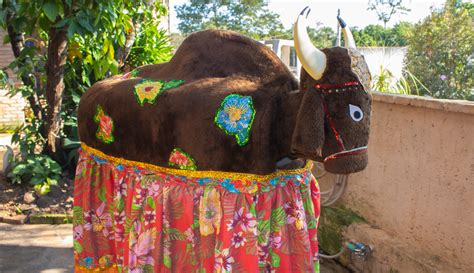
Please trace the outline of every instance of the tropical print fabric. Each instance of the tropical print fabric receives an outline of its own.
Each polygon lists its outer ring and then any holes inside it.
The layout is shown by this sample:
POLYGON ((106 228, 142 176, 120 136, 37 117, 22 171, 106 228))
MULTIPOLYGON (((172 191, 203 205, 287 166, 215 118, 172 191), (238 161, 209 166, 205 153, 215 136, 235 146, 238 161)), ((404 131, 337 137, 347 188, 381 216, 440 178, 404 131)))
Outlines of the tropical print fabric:
POLYGON ((110 157, 83 144, 80 154, 75 182, 74 203, 74 251, 76 272, 223 272, 317 272, 319 267, 318 260, 317 228, 319 213, 319 190, 317 182, 310 172, 311 164, 299 170, 281 171, 265 176, 245 174, 172 169, 110 157))
POLYGON ((219 128, 220 128, 230 135, 235 136, 238 145, 243 146, 247 144, 251 128, 255 115, 255 111, 253 104, 252 97, 248 96, 243 96, 236 94, 231 94, 224 98, 219 109, 218 110, 215 117, 215 122, 219 128))

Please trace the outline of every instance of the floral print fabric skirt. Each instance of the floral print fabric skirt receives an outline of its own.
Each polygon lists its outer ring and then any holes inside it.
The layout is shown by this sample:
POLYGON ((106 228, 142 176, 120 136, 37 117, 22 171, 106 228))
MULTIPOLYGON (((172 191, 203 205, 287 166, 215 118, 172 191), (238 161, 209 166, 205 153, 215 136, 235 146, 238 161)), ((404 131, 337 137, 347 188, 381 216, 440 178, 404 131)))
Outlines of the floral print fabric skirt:
POLYGON ((184 272, 188 273, 235 272, 319 272, 317 233, 319 213, 319 190, 317 182, 311 173, 311 162, 303 169, 277 172, 269 175, 260 175, 204 171, 180 170, 161 167, 108 156, 83 144, 76 174, 74 197, 74 247, 76 272, 184 272))

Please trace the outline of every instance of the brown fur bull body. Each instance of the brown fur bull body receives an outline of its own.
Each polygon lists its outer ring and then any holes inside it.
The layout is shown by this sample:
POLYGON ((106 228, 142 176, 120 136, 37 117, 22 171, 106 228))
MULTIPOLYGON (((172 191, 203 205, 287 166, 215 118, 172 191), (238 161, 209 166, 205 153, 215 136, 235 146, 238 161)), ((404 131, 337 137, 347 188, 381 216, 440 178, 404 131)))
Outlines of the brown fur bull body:
MULTIPOLYGON (((302 70, 300 90, 296 80, 276 55, 264 45, 234 32, 210 30, 191 34, 183 43, 169 63, 140 67, 138 78, 126 79, 113 78, 96 83, 81 99, 78 116, 79 134, 82 142, 113 156, 164 166, 168 166, 168 160, 172 149, 179 147, 195 158, 198 170, 214 170, 266 174, 276 170, 276 162, 284 157, 320 160, 326 156, 337 152, 337 146, 324 114, 322 102, 324 101, 332 115, 336 127, 342 136, 347 149, 367 144, 370 109, 370 96, 364 91, 338 93, 324 95, 314 89, 315 84, 338 84, 342 82, 358 81, 365 85, 365 81, 352 72, 354 66, 367 71, 366 63, 361 61, 360 54, 353 50, 339 47, 323 50, 328 58, 327 66, 323 77, 316 81, 302 70), (247 144, 239 147, 233 136, 228 135, 213 122, 216 112, 224 98, 230 94, 251 95, 256 113, 247 144), (159 95, 155 103, 139 106, 132 91, 141 78, 165 80, 185 80, 184 84, 159 95), (113 118, 115 126, 113 143, 107 144, 100 142, 95 136, 98 126, 93 119, 97 105, 101 105, 105 112, 113 118), (348 103, 359 105, 365 115, 364 120, 356 124, 346 115, 348 103)), ((362 170, 368 162, 366 154, 348 156, 326 163, 331 171, 346 173, 362 170)))

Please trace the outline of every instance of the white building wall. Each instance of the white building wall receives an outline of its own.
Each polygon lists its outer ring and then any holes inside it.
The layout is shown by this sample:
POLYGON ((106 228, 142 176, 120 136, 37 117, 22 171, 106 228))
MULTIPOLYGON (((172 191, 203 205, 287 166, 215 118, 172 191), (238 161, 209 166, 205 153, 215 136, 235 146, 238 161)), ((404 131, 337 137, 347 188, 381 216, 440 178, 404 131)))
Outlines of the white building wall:
POLYGON ((389 70, 397 80, 401 78, 403 69, 403 63, 407 48, 405 47, 362 47, 357 49, 364 55, 365 59, 373 78, 380 74, 381 68, 389 70))

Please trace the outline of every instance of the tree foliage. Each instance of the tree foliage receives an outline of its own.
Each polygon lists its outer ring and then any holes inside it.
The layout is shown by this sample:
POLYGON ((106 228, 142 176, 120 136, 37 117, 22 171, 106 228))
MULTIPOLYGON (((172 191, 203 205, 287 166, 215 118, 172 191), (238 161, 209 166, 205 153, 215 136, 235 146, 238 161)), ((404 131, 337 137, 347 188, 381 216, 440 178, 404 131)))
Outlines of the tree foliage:
POLYGON ((385 28, 380 25, 375 25, 371 24, 362 29, 356 28, 358 27, 351 28, 353 35, 357 45, 360 46, 370 47, 377 46, 408 46, 408 38, 413 30, 413 24, 406 22, 401 22, 396 24, 391 28, 385 28))
POLYGON ((185 35, 189 34, 193 32, 208 29, 227 29, 236 31, 255 39, 280 38, 285 36, 285 30, 280 20, 279 15, 268 10, 266 1, 260 0, 245 0, 241 1, 223 0, 193 0, 188 3, 176 7, 177 17, 180 21, 178 28, 181 33, 185 35))
POLYGON ((97 81, 140 65, 165 61, 170 58, 172 49, 167 43, 167 37, 165 32, 157 29, 160 16, 167 12, 165 7, 158 1, 139 0, 135 1, 117 0, 97 1, 93 0, 40 0, 36 1, 18 0, 0 0, 0 28, 7 30, 8 36, 4 42, 11 44, 16 59, 8 66, 21 80, 23 84, 19 89, 10 85, 10 95, 20 94, 28 100, 32 113, 28 118, 28 123, 17 131, 13 138, 25 148, 25 153, 36 154, 48 154, 61 164, 71 163, 77 143, 76 111, 80 97, 91 85, 97 81))
POLYGON ((447 0, 443 8, 439 10, 433 10, 430 16, 415 26, 413 33, 408 39, 409 45, 405 61, 406 69, 410 71, 426 85, 434 97, 439 98, 474 100, 474 22, 473 5, 469 3, 464 3, 458 0, 447 0))
POLYGON ((335 46, 336 40, 336 33, 329 27, 318 25, 314 28, 310 27, 308 29, 308 34, 314 45, 319 48, 327 48, 335 46))

